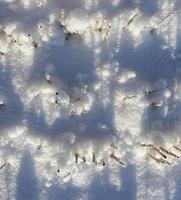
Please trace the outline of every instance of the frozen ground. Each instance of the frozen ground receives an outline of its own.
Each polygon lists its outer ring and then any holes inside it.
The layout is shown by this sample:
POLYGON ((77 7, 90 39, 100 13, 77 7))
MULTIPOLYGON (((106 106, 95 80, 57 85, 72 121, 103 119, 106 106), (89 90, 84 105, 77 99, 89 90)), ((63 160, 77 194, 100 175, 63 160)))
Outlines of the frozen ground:
POLYGON ((102 199, 111 200, 181 200, 181 145, 180 141, 181 129, 181 0, 175 0, 33 0, 0 0, 0 200, 98 200, 102 199))

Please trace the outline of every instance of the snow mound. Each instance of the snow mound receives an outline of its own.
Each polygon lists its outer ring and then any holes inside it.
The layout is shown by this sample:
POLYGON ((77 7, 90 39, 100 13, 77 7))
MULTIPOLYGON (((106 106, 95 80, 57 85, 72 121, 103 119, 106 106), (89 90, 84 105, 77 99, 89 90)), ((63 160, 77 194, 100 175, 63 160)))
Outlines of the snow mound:
POLYGON ((72 9, 74 10, 70 11, 68 18, 66 20, 66 27, 69 32, 74 33, 82 34, 83 33, 87 30, 90 24, 89 22, 89 18, 86 10, 77 8, 78 9, 72 9))

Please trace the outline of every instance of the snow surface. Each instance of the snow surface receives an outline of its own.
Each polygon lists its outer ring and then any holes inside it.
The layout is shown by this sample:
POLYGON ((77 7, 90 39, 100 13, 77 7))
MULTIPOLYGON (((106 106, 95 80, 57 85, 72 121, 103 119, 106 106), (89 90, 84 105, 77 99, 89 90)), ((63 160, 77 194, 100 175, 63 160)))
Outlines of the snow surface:
POLYGON ((99 199, 114 200, 181 200, 181 194, 181 100, 181 0, 175 0, 33 0, 0 0, 0 200, 56 200, 60 199, 73 200, 95 200, 99 199))

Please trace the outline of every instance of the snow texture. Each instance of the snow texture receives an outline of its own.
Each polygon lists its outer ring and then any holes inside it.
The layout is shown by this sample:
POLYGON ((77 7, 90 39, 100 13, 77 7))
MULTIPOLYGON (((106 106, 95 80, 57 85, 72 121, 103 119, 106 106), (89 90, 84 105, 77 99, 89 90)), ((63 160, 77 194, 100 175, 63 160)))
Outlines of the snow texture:
POLYGON ((96 200, 100 199, 113 200, 181 200, 181 191, 181 75, 181 0, 33 0, 0 0, 0 200, 96 200))

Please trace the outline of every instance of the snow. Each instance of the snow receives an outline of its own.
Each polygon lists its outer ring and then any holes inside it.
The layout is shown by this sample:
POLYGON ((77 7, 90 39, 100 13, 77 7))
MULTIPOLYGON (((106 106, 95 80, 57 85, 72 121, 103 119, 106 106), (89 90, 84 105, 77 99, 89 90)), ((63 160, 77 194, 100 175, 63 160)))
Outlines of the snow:
POLYGON ((86 10, 80 9, 74 9, 72 10, 71 10, 67 19, 66 18, 66 22, 65 25, 68 31, 74 33, 80 33, 78 34, 84 33, 89 26, 89 18, 87 12, 86 14, 86 10))
POLYGON ((0 0, 0 199, 17 200, 56 200, 60 199, 77 200, 117 199, 132 200, 152 200, 159 199, 180 200, 181 188, 181 165, 180 161, 181 153, 181 69, 180 65, 181 57, 181 48, 180 44, 181 36, 181 2, 177 0, 172 1, 168 0, 149 1, 139 0, 36 0, 0 0))

